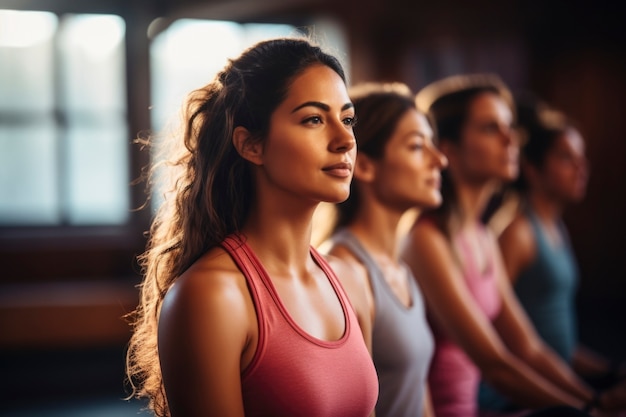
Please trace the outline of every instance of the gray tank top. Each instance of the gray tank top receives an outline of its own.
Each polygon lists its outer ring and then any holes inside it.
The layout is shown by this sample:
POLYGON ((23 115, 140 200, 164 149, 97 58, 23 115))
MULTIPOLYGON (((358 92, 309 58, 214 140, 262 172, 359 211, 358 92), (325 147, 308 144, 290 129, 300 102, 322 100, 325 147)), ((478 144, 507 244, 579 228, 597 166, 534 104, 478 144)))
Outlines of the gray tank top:
POLYGON ((352 233, 344 229, 335 234, 332 239, 334 245, 341 245, 349 249, 368 271, 375 307, 372 340, 373 361, 378 374, 379 384, 379 396, 376 408, 376 417, 413 417, 422 416, 423 410, 424 393, 429 365, 433 354, 434 346, 433 337, 426 320, 423 298, 416 282, 408 267, 404 265, 409 279, 411 302, 410 307, 405 307, 390 288, 377 264, 352 233))

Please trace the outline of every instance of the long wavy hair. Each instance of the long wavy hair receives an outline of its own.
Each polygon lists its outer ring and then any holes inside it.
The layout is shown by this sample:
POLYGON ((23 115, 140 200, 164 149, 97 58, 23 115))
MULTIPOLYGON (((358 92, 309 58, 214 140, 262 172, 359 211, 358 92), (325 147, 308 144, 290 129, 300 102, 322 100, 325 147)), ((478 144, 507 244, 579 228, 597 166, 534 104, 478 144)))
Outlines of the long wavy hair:
POLYGON ((331 68, 345 81, 345 74, 339 61, 306 38, 281 38, 260 42, 246 50, 237 58, 229 61, 225 68, 209 84, 190 93, 182 112, 183 125, 178 134, 167 140, 163 149, 164 159, 150 167, 147 173, 148 188, 153 187, 156 181, 166 180, 162 202, 151 224, 146 251, 137 258, 142 268, 143 280, 139 286, 140 300, 136 309, 128 317, 133 329, 127 352, 126 373, 131 392, 129 397, 148 398, 148 406, 158 416, 169 416, 159 362, 157 339, 158 318, 164 296, 174 281, 204 253, 222 242, 227 235, 240 230, 246 219, 256 197, 251 169, 232 144, 232 135, 236 126, 246 127, 255 140, 262 141, 268 134, 271 114, 285 98, 293 80, 306 69, 314 65, 324 65, 331 68))
MULTIPOLYGON (((358 121, 354 128, 358 154, 364 154, 375 160, 383 159, 385 147, 392 135, 401 117, 410 109, 418 110, 414 100, 414 95, 408 86, 402 83, 372 83, 357 84, 349 89, 350 98, 354 105, 358 121)), ((335 231, 351 224, 360 207, 360 197, 358 187, 354 179, 350 186, 350 193, 348 199, 336 205, 337 211, 337 220, 335 226, 335 231)))

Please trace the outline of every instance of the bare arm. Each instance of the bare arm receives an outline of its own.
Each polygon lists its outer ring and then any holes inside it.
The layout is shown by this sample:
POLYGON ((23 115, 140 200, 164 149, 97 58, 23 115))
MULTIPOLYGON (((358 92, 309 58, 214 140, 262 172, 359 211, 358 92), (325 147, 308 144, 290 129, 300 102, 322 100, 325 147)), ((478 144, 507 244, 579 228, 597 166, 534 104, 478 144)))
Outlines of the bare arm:
POLYGON ((422 417, 436 417, 435 414, 432 403, 430 393, 428 386, 425 386, 424 390, 424 394, 423 413, 422 417))
POLYGON ((499 238, 499 244, 507 276, 514 285, 522 271, 532 263, 536 255, 536 248, 534 236, 531 226, 527 219, 519 214, 501 234, 499 238))
POLYGON ((221 269, 212 265, 203 265, 204 257, 183 275, 167 293, 160 315, 158 334, 159 338, 159 352, 165 390, 172 417, 212 416, 243 417, 244 413, 240 377, 243 357, 250 357, 250 351, 246 350, 252 331, 257 326, 253 307, 245 285, 245 280, 238 271, 221 269))
POLYGON ((451 338, 464 350, 481 371, 484 377, 499 386, 521 404, 532 407, 565 404, 580 408, 585 402, 555 385, 528 366, 508 349, 489 320, 475 302, 469 291, 446 238, 434 225, 424 222, 417 225, 411 233, 408 246, 405 250, 404 258, 411 268, 422 289, 428 306, 437 321, 451 338))
POLYGON ((503 273, 498 275, 498 284, 502 302, 501 312, 495 320, 494 325, 510 350, 526 364, 558 387, 585 402, 589 401, 593 396, 593 391, 580 379, 566 362, 559 356, 540 338, 519 302, 505 273, 501 255, 496 248, 494 252, 496 256, 497 266, 503 273))
POLYGON ((611 363, 606 357, 583 345, 578 345, 573 354, 572 361, 572 365, 576 372, 584 376, 598 376, 607 375, 611 370, 611 363))
POLYGON ((511 350, 533 368, 562 388, 582 399, 587 399, 591 392, 590 388, 578 377, 570 366, 566 363, 548 346, 540 339, 513 291, 511 283, 515 283, 520 275, 534 260, 536 256, 536 248, 535 237, 528 219, 520 214, 503 232, 499 239, 501 269, 505 271, 504 277, 509 278, 509 282, 500 282, 500 290, 503 301, 503 309, 495 324, 499 332, 506 341, 511 350))

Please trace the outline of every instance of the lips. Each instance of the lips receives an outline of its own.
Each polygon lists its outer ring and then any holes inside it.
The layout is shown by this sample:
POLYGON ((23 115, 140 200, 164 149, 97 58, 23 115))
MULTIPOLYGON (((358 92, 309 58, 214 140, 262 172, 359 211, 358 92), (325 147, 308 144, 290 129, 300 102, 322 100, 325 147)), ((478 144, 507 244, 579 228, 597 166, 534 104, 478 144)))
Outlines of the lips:
POLYGON ((344 178, 350 176, 352 172, 352 164, 347 162, 343 162, 324 167, 321 170, 331 175, 344 178))
POLYGON ((438 175, 437 177, 431 178, 425 181, 430 186, 434 188, 439 189, 441 188, 441 179, 438 175))

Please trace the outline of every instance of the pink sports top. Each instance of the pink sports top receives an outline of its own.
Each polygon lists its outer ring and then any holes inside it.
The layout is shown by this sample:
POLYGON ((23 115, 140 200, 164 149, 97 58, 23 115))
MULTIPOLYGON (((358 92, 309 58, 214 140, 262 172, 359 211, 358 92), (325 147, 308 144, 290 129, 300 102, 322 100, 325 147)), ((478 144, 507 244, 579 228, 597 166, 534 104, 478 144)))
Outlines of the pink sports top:
MULTIPOLYGON (((480 371, 462 349, 449 338, 437 324, 432 317, 428 317, 435 337, 435 351, 429 374, 429 385, 436 417, 475 417, 478 412, 478 390, 480 379, 480 371)), ((464 279, 470 293, 482 312, 489 320, 493 320, 499 312, 501 307, 501 299, 497 288, 493 246, 487 247, 487 255, 491 260, 487 268, 481 270, 473 258, 471 249, 463 234, 459 234, 452 237, 462 259, 464 279)))
POLYGON ((367 417, 374 408, 378 393, 377 375, 372 360, 364 342, 356 317, 345 293, 334 273, 320 254, 311 246, 311 256, 327 276, 342 306, 345 319, 345 333, 339 340, 333 341, 320 340, 308 334, 298 326, 284 306, 267 273, 251 249, 239 235, 230 235, 222 244, 245 276, 255 307, 259 330, 257 351, 252 361, 242 374, 242 389, 245 413, 247 417, 305 416, 310 417, 367 417))

